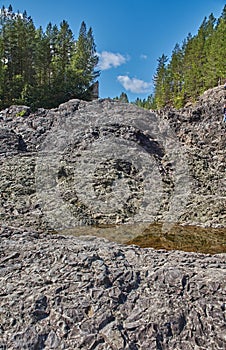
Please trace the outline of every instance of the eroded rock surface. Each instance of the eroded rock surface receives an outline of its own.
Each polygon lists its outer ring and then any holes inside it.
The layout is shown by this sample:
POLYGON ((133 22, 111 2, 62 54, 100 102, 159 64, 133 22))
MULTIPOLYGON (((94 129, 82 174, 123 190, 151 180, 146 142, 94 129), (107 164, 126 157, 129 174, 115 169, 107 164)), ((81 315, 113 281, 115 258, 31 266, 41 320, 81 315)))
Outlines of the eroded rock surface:
POLYGON ((13 106, 0 113, 0 168, 1 172, 0 185, 1 190, 0 223, 17 227, 32 227, 36 229, 62 229, 79 225, 167 221, 197 225, 225 227, 225 143, 225 125, 222 121, 222 108, 226 92, 221 86, 204 93, 194 106, 188 106, 180 111, 170 110, 163 110, 157 114, 140 109, 132 105, 109 100, 100 100, 87 103, 79 100, 72 100, 52 110, 39 109, 35 114, 27 106, 13 106))
MULTIPOLYGON (((114 101, 101 100, 88 103, 77 100, 70 101, 52 110, 39 109, 35 114, 27 106, 13 106, 0 113, 0 296, 0 350, 80 349, 89 350, 113 349, 118 350, 173 350, 222 350, 226 348, 225 328, 225 254, 209 255, 142 248, 114 243, 115 237, 110 224, 104 235, 113 242, 97 237, 70 237, 70 228, 74 226, 75 235, 87 234, 87 227, 82 233, 77 224, 136 223, 142 226, 149 219, 165 223, 169 218, 178 223, 225 227, 225 126, 222 122, 222 107, 225 93, 221 86, 205 93, 195 106, 188 106, 181 111, 165 110, 157 114, 114 101), (69 227, 69 236, 51 234, 47 230, 69 227)), ((116 229, 120 242, 133 239, 132 225, 119 225, 116 229)), ((93 232, 100 235, 100 226, 93 232)))
POLYGON ((169 110, 162 112, 176 133, 181 143, 186 146, 188 154, 188 162, 191 175, 193 180, 192 185, 192 194, 190 203, 187 203, 187 212, 181 219, 195 224, 208 226, 212 224, 225 226, 226 222, 225 214, 226 212, 226 190, 225 172, 226 160, 225 146, 226 144, 226 124, 223 120, 223 107, 225 103, 226 93, 222 85, 213 89, 207 90, 198 100, 195 105, 191 105, 179 111, 169 110))
POLYGON ((0 322, 0 348, 9 350, 44 349, 84 349, 91 350, 123 349, 161 350, 171 349, 191 350, 196 349, 209 350, 226 349, 225 329, 225 286, 224 279, 225 275, 224 264, 226 255, 222 254, 214 256, 180 252, 149 249, 142 249, 135 246, 125 246, 94 237, 78 238, 66 236, 39 234, 33 231, 1 229, 0 280, 1 289, 0 302, 1 311, 0 322))

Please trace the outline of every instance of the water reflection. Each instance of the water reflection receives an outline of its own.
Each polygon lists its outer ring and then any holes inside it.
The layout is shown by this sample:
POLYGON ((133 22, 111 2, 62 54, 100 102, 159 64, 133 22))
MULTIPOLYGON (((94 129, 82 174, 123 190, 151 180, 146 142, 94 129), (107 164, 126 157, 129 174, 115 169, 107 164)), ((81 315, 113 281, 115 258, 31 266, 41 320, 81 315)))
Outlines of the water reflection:
POLYGON ((146 223, 139 223, 141 224, 125 225, 110 225, 88 226, 83 226, 64 230, 57 233, 66 235, 81 236, 88 235, 100 237, 120 243, 127 244, 134 244, 143 247, 151 247, 156 249, 177 250, 181 250, 191 252, 196 252, 213 254, 220 253, 226 253, 226 228, 205 228, 197 226, 180 225, 176 224, 173 227, 171 223, 168 231, 162 230, 162 223, 156 223, 152 224, 146 223))

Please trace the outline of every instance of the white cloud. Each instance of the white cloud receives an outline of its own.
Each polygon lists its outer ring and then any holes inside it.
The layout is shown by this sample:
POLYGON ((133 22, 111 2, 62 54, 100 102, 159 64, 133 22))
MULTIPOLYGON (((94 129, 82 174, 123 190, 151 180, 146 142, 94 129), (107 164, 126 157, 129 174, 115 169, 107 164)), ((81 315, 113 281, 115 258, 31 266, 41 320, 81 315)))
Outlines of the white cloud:
POLYGON ((99 59, 98 68, 101 70, 106 70, 111 68, 115 68, 125 63, 129 58, 122 55, 118 53, 106 52, 108 51, 104 51, 100 53, 98 53, 99 59))
POLYGON ((146 60, 147 60, 148 56, 144 54, 141 54, 140 57, 141 59, 146 60))
POLYGON ((125 89, 125 90, 129 91, 133 93, 146 93, 150 91, 150 89, 151 83, 135 78, 131 78, 128 76, 121 76, 121 75, 117 77, 117 79, 122 85, 125 89))

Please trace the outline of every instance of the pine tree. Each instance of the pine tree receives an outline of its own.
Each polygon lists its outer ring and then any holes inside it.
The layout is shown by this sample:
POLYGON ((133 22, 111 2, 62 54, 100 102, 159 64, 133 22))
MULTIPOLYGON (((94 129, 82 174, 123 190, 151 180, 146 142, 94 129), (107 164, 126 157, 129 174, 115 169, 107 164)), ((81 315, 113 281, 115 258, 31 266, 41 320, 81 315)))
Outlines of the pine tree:
POLYGON ((196 68, 196 61, 195 57, 196 53, 196 47, 195 49, 196 44, 195 37, 193 37, 189 34, 186 40, 184 51, 183 69, 184 71, 184 82, 185 100, 187 101, 193 99, 196 95, 196 86, 197 88, 196 79, 197 75, 196 68))
POLYGON ((3 60, 5 63, 4 67, 5 75, 5 80, 3 90, 4 99, 5 103, 21 103, 21 95, 25 85, 32 85, 34 82, 35 71, 34 70, 34 48, 35 28, 31 18, 27 16, 25 11, 22 17, 21 14, 14 14, 10 8, 10 11, 4 12, 3 15, 1 31, 2 45, 2 52, 3 60))
POLYGON ((157 108, 161 108, 162 107, 168 102, 169 96, 168 76, 167 66, 166 64, 168 60, 167 56, 163 54, 158 60, 158 64, 156 74, 154 78, 155 98, 157 108))
POLYGON ((4 57, 3 44, 3 40, 1 36, 0 39, 0 73, 0 107, 4 106, 4 93, 5 75, 6 63, 4 57))
POLYGON ((66 21, 62 21, 59 28, 55 25, 48 23, 45 33, 41 27, 36 29, 31 18, 27 14, 25 10, 22 16, 19 12, 15 14, 10 5, 9 9, 2 7, 0 14, 0 103, 2 108, 11 104, 18 103, 28 104, 34 107, 53 107, 71 98, 80 98, 89 99, 92 89, 89 88, 100 73, 95 70, 98 60, 93 34, 91 27, 87 33, 85 22, 83 22, 81 26, 78 40, 75 42, 72 31, 66 21))
POLYGON ((99 76, 100 72, 95 70, 95 68, 98 62, 98 57, 96 53, 96 49, 91 27, 87 33, 85 21, 83 21, 80 28, 78 40, 76 42, 74 55, 72 59, 72 74, 76 83, 76 91, 73 93, 82 98, 89 99, 88 93, 88 89, 93 82, 94 82, 95 78, 99 76))
POLYGON ((183 51, 180 47, 178 43, 177 43, 172 53, 172 56, 170 62, 168 66, 168 77, 170 88, 170 100, 173 105, 177 108, 178 108, 182 107, 184 100, 183 79, 184 81, 183 72, 183 51))
POLYGON ((207 57, 207 61, 205 66, 206 74, 206 84, 207 88, 214 86, 218 84, 218 82, 222 83, 226 76, 226 66, 225 62, 226 52, 226 6, 225 6, 222 13, 221 17, 219 19, 215 29, 212 34, 210 43, 208 48, 207 57))
POLYGON ((147 99, 140 100, 142 99, 138 98, 133 102, 131 102, 139 107, 150 110, 153 110, 157 108, 157 106, 153 95, 152 94, 148 96, 147 99))
POLYGON ((66 21, 62 21, 58 30, 54 27, 52 33, 52 68, 52 76, 53 78, 51 83, 52 87, 52 100, 61 103, 67 100, 68 93, 68 89, 70 89, 70 72, 71 60, 74 53, 75 44, 74 41, 73 34, 67 22, 66 21))
POLYGON ((129 103, 129 100, 127 94, 124 92, 122 92, 119 97, 118 100, 124 103, 129 103))
POLYGON ((56 38, 56 44, 57 58, 58 74, 60 75, 60 79, 65 83, 67 78, 66 75, 67 69, 70 63, 71 58, 73 54, 74 45, 74 41, 73 34, 67 22, 65 21, 64 21, 60 23, 60 28, 58 32, 58 34, 56 38))
POLYGON ((186 45, 184 63, 184 71, 185 83, 184 87, 187 95, 187 98, 196 99, 199 95, 205 91, 208 86, 208 80, 207 78, 209 73, 207 70, 207 65, 209 49, 212 40, 212 36, 214 31, 214 26, 215 18, 211 15, 208 21, 206 17, 202 23, 198 31, 198 34, 189 40, 186 45))
MULTIPOLYGON (((197 35, 193 36, 189 34, 181 47, 177 44, 173 50, 170 62, 166 65, 167 61, 163 54, 159 59, 157 70, 154 80, 155 88, 155 92, 153 100, 158 108, 165 106, 169 101, 175 107, 182 107, 188 101, 195 101, 197 97, 207 89, 215 86, 220 82, 222 84, 226 76, 226 66, 225 62, 226 52, 226 5, 221 16, 218 20, 216 26, 216 19, 211 13, 208 19, 205 17, 198 31, 197 35)), ((140 101, 136 102, 140 104, 144 102, 140 101)))

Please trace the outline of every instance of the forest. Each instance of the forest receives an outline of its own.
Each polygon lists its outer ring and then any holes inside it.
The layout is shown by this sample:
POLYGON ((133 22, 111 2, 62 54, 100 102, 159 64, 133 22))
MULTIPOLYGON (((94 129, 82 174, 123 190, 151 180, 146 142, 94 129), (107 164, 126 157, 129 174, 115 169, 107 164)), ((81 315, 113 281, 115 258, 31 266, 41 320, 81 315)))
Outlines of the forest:
MULTIPOLYGON (((24 13, 14 13, 11 5, 7 9, 3 6, 0 12, 0 108, 5 108, 13 104, 23 104, 35 109, 39 107, 52 108, 70 99, 75 98, 83 99, 88 101, 92 99, 92 85, 101 72, 97 70, 98 58, 92 28, 87 29, 85 22, 81 23, 79 34, 76 40, 67 22, 63 20, 59 26, 49 23, 44 31, 43 27, 36 28, 31 17, 24 13)), ((212 14, 202 22, 196 35, 189 34, 182 44, 176 44, 169 59, 164 53, 158 58, 156 72, 153 78, 154 86, 154 93, 145 99, 137 98, 133 103, 141 107, 149 109, 159 109, 169 105, 175 108, 181 108, 188 102, 192 102, 206 90, 225 82, 226 76, 226 5, 220 17, 216 19, 212 14)), ((129 103, 127 95, 123 92, 120 97, 114 98, 129 103)))
POLYGON ((95 68, 98 62, 92 28, 87 29, 84 21, 81 24, 79 35, 76 41, 68 24, 65 20, 61 22, 59 27, 49 23, 44 31, 42 27, 36 28, 31 17, 27 15, 26 10, 23 14, 13 12, 12 6, 6 9, 3 5, 0 14, 0 108, 4 108, 14 104, 22 104, 27 105, 35 109, 39 107, 50 108, 55 107, 64 102, 72 98, 78 98, 86 100, 91 99, 90 87, 100 73, 95 68))
MULTIPOLYGON (((171 106, 175 108, 181 108, 188 102, 194 102, 198 96, 208 89, 226 82, 226 6, 225 6, 219 19, 216 19, 212 14, 207 18, 205 18, 200 26, 196 35, 188 34, 187 38, 183 41, 182 45, 176 44, 172 52, 170 59, 164 54, 158 58, 157 70, 153 79, 154 85, 154 94, 143 100, 138 98, 134 103, 138 106, 149 109, 158 109, 167 106, 171 106)), ((125 95, 121 96, 125 101, 125 95)))

